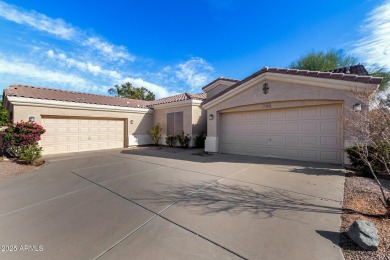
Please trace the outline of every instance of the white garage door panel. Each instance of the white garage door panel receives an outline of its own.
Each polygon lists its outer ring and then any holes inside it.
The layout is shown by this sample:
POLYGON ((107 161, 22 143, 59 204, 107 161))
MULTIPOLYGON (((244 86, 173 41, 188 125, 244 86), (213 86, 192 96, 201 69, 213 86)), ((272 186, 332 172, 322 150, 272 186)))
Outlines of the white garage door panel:
POLYGON ((124 120, 78 119, 48 118, 42 118, 42 126, 46 129, 46 133, 42 137, 42 145, 44 149, 44 154, 66 153, 70 152, 85 151, 114 148, 122 148, 124 144, 124 120))
POLYGON ((341 114, 341 105, 329 105, 325 106, 297 108, 230 113, 222 114, 222 152, 236 154, 264 156, 302 160, 337 163, 341 163, 341 126, 340 122, 341 114))

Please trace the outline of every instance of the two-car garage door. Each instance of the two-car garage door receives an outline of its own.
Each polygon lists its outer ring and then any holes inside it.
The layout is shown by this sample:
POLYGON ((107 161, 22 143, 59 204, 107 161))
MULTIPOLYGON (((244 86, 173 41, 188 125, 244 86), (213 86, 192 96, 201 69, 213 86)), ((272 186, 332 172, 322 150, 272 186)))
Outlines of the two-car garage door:
POLYGON ((65 153, 82 151, 86 151, 115 148, 124 148, 124 120, 98 119, 59 118, 51 117, 42 117, 42 124, 46 131, 46 133, 42 135, 42 145, 44 154, 65 153))
POLYGON ((341 163, 341 105, 328 105, 326 106, 320 106, 264 110, 241 112, 226 113, 222 114, 222 152, 227 153, 292 159, 297 160, 333 163, 341 163))

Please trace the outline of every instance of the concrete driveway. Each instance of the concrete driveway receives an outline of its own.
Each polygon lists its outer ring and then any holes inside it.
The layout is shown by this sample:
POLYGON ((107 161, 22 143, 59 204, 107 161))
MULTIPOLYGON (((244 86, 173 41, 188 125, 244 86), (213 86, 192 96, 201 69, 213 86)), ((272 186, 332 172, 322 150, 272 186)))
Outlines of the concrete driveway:
POLYGON ((200 155, 201 150, 187 150, 150 147, 47 157, 47 164, 34 172, 0 182, 0 229, 1 259, 343 259, 338 243, 344 178, 342 169, 336 166, 243 156, 217 154, 208 156, 200 155))

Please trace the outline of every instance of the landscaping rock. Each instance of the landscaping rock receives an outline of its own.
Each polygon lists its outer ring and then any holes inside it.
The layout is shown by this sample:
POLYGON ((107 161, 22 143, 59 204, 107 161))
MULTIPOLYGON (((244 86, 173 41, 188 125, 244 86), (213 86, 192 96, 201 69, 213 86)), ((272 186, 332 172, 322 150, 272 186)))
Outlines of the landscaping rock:
POLYGON ((365 250, 375 251, 378 249, 379 243, 378 231, 377 230, 374 223, 368 221, 356 220, 351 226, 347 232, 347 234, 352 241, 353 241, 358 245, 365 250))

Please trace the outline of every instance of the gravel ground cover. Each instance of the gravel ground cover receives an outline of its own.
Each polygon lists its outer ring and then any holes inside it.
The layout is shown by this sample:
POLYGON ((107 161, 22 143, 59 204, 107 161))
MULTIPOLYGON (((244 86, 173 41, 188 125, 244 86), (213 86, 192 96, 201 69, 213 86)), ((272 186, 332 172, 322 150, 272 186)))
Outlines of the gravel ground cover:
POLYGON ((6 160, 8 161, 1 160, 1 156, 0 159, 0 180, 13 177, 17 175, 30 172, 36 168, 37 168, 37 166, 29 165, 18 162, 14 160, 6 160))
MULTIPOLYGON (((380 189, 373 179, 362 177, 351 173, 347 173, 345 181, 343 210, 341 228, 341 232, 340 247, 341 247, 346 260, 375 259, 390 259, 390 219, 385 217, 386 210, 383 205, 380 199, 381 197, 380 189), (354 221, 359 219, 370 221, 376 225, 380 238, 380 242, 378 251, 364 251, 352 241, 349 238, 345 232, 347 231, 354 221)), ((386 179, 379 179, 385 188, 386 194, 390 196, 390 180, 386 179)))

